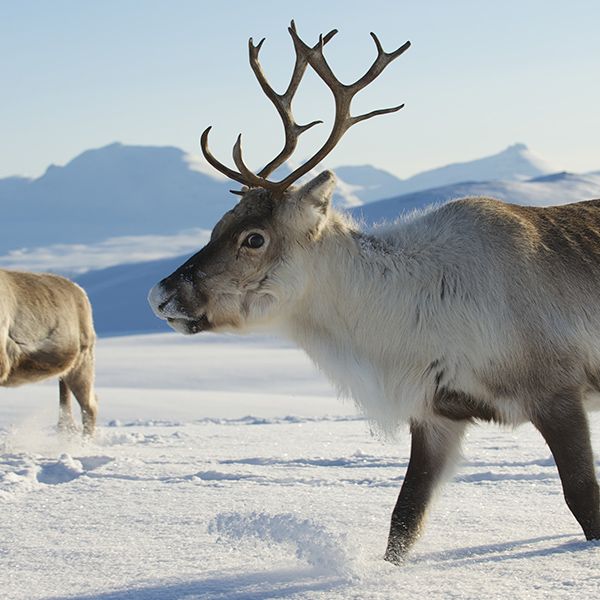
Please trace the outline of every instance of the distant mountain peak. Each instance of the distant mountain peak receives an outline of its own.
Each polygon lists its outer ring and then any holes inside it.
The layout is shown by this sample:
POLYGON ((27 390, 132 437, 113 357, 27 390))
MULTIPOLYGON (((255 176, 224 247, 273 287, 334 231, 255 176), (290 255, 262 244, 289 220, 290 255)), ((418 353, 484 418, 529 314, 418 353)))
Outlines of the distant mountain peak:
POLYGON ((455 163, 418 174, 404 181, 402 193, 409 193, 415 191, 445 186, 467 181, 492 181, 496 180, 513 181, 523 181, 551 174, 560 170, 541 157, 533 153, 524 143, 516 143, 497 154, 467 162, 455 163))
POLYGON ((553 174, 560 170, 533 152, 524 143, 515 143, 497 154, 467 162, 454 163, 420 173, 405 180, 401 180, 386 172, 369 165, 348 167, 339 167, 334 170, 341 181, 349 185, 347 194, 343 185, 339 185, 334 198, 337 205, 349 208, 356 206, 358 197, 364 203, 429 189, 438 188, 465 182, 498 181, 524 181, 553 174))
POLYGON ((0 240, 0 253, 23 247, 31 248, 60 243, 67 244, 99 243, 108 238, 131 235, 163 235, 176 233, 193 225, 211 229, 226 210, 231 207, 235 199, 228 191, 229 184, 203 173, 192 165, 188 154, 179 148, 168 146, 130 146, 118 142, 99 148, 85 151, 63 166, 50 166, 44 175, 34 180, 0 179, 0 205, 7 221, 11 223, 0 240))
MULTIPOLYGON (((170 235, 192 226, 210 230, 225 211, 238 200, 229 193, 231 183, 206 166, 202 158, 172 146, 139 146, 115 142, 102 147, 86 150, 63 166, 51 165, 44 175, 36 179, 10 177, 0 180, 0 202, 5 222, 10 223, 0 239, 0 253, 19 248, 31 248, 60 244, 94 244, 112 237, 132 235, 170 235)), ((339 182, 333 199, 337 207, 350 208, 423 190, 430 190, 464 182, 499 181, 517 182, 549 176, 560 171, 535 154, 524 143, 515 143, 493 156, 431 170, 403 180, 379 168, 369 165, 335 168, 339 182)), ((281 170, 289 169, 289 165, 283 165, 281 170)))
POLYGON ((515 170, 515 179, 504 178, 508 180, 519 180, 518 170, 524 171, 525 176, 521 179, 528 179, 532 178, 532 173, 539 172, 539 174, 534 174, 533 177, 545 175, 557 172, 559 169, 548 161, 533 152, 524 143, 516 143, 498 154, 488 158, 497 159, 507 158, 516 161, 520 161, 520 164, 514 162, 508 166, 515 170))
POLYGON ((516 143, 513 145, 508 147, 506 151, 504 152, 515 151, 519 151, 528 150, 528 148, 525 144, 521 143, 516 143))

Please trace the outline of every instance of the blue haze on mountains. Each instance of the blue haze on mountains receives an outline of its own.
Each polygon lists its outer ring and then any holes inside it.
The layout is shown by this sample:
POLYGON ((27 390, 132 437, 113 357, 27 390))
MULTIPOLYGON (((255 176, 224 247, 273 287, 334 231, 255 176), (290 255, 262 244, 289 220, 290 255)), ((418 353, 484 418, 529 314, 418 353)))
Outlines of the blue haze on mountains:
MULTIPOLYGON (((200 171, 193 158, 176 148, 127 146, 116 143, 99 149, 86 151, 63 167, 52 166, 38 179, 15 177, 0 179, 0 204, 3 216, 0 256, 24 248, 38 248, 55 244, 92 244, 117 236, 172 235, 193 227, 210 229, 239 199, 228 191, 239 188, 238 184, 208 175, 200 171)), ((534 156, 523 144, 516 144, 494 156, 431 170, 403 180, 372 166, 344 166, 334 169, 339 181, 334 200, 336 206, 348 210, 367 226, 383 219, 390 221, 416 209, 464 196, 485 195, 520 204, 554 204, 600 197, 600 173, 580 174, 564 173, 534 156)), ((87 291, 93 305, 96 328, 100 335, 119 335, 168 331, 168 326, 153 315, 146 300, 149 289, 183 262, 187 256, 129 264, 125 255, 121 265, 85 273, 75 278, 87 291)))

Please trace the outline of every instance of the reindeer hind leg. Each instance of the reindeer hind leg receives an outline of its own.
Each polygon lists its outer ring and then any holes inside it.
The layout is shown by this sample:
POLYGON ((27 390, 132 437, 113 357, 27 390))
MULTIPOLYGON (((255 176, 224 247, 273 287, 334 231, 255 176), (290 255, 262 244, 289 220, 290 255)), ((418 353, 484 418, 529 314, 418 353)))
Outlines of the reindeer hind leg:
POLYGON ((59 416, 57 428, 59 434, 68 434, 74 432, 76 428, 73 418, 72 412, 71 395, 70 389, 62 377, 59 380, 59 416))
POLYGON ((90 352, 83 356, 81 362, 64 377, 66 384, 75 397, 81 409, 83 429, 83 433, 85 437, 93 438, 97 415, 97 398, 94 391, 94 367, 93 354, 90 352))

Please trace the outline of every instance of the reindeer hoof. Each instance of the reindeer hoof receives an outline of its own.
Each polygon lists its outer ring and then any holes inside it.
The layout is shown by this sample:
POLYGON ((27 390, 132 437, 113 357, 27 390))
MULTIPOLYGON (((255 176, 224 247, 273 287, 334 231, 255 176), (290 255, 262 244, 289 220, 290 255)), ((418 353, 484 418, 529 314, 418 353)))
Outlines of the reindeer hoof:
POLYGON ((406 560, 407 556, 407 552, 403 548, 388 546, 388 547, 384 556, 384 560, 388 562, 397 566, 401 566, 406 560))

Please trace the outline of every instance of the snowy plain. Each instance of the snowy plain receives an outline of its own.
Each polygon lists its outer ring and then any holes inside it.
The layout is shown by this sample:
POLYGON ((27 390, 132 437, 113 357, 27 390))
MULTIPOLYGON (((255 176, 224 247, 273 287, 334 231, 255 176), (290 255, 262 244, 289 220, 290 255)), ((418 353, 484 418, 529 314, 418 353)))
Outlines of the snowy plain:
MULTIPOLYGON (((59 404, 56 381, 0 391, 1 596, 7 600, 204 600, 454 598, 464 599, 553 598, 594 599, 600 591, 600 544, 587 542, 564 503, 556 468, 540 436, 528 425, 514 430, 485 425, 472 427, 466 440, 464 461, 433 507, 425 532, 402 568, 382 561, 390 515, 409 459, 409 435, 401 428, 396 441, 379 440, 349 402, 341 401, 301 352, 273 339, 207 335, 192 337, 164 334, 99 339, 97 354, 97 383, 100 402, 99 425, 94 445, 58 438, 53 430, 59 404)), ((600 451, 600 414, 590 416, 596 454, 600 451)))
MULTIPOLYGON (((55 271, 78 276, 93 301, 100 337, 97 349, 97 389, 101 408, 95 444, 57 437, 58 389, 56 380, 0 392, 0 598, 9 600, 261 600, 440 599, 597 599, 600 595, 600 543, 588 543, 565 505, 555 464, 541 437, 529 425, 510 430, 488 425, 473 427, 465 440, 464 460, 431 509, 426 529, 406 563, 399 569, 382 561, 390 518, 408 463, 410 439, 406 428, 399 429, 396 441, 377 438, 349 401, 342 401, 301 352, 275 339, 201 335, 189 339, 173 332, 124 336, 124 331, 161 331, 145 299, 149 287, 172 270, 180 254, 191 253, 207 240, 209 223, 189 221, 188 226, 203 228, 172 234, 164 229, 118 232, 94 240, 86 231, 85 242, 57 240, 16 248, 0 258, 2 267, 55 271)), ((355 212, 369 222, 463 194, 482 193, 528 204, 556 203, 599 196, 599 173, 580 176, 564 174, 533 180, 454 185, 365 205, 355 212)), ((600 413, 589 417, 596 456, 600 456, 600 413)), ((510 154, 531 163, 531 156, 521 147, 514 147, 510 154)), ((133 151, 116 146, 99 153, 104 155, 133 151)), ((44 181, 73 171, 54 168, 44 181)), ((164 187, 151 182, 155 189, 174 189, 172 177, 164 187)), ((350 194, 359 183, 349 179, 350 194)), ((380 181, 369 184, 376 195, 380 181)), ((469 181, 481 180, 470 170, 469 181)), ((477 171, 490 161, 477 161, 477 171)))

